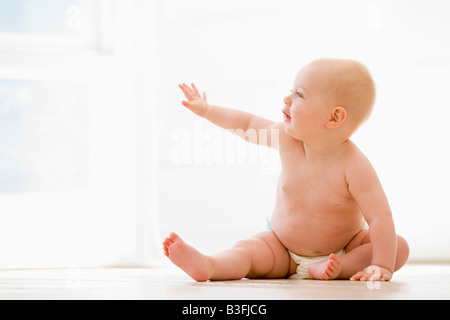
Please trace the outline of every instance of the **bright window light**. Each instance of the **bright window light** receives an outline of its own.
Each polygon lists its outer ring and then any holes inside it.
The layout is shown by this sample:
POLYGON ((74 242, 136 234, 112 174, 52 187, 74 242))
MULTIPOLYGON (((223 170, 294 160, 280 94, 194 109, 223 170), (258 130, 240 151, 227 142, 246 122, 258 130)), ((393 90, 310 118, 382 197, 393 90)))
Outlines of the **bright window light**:
POLYGON ((81 12, 77 0, 41 0, 37 1, 29 0, 0 0, 0 33, 39 34, 64 35, 76 33, 80 28, 80 16, 81 12))

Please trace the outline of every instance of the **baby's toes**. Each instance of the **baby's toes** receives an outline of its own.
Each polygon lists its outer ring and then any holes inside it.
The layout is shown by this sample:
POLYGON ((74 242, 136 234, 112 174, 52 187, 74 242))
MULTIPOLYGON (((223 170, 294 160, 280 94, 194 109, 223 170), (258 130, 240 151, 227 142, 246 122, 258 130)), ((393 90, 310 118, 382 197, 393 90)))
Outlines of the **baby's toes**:
POLYGON ((172 239, 168 238, 166 238, 163 243, 164 247, 168 247, 172 244, 173 244, 174 241, 172 239))
POLYGON ((168 253, 169 248, 173 243, 174 241, 168 238, 166 238, 162 244, 163 244, 163 247, 164 253, 167 257, 169 255, 169 251, 168 253))

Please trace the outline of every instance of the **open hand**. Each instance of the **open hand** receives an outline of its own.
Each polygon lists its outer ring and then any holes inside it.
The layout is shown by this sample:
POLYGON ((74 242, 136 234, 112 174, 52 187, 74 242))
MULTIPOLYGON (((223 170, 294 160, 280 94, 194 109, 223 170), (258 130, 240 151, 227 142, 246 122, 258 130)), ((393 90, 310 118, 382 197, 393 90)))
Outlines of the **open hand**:
POLYGON ((202 117, 206 116, 206 112, 209 105, 208 105, 205 92, 204 91, 202 97, 196 87, 192 82, 192 87, 190 87, 184 83, 179 85, 180 88, 183 92, 187 100, 188 101, 182 100, 182 104, 196 114, 202 117))
POLYGON ((371 265, 363 270, 358 272, 350 278, 350 280, 357 281, 357 280, 364 281, 390 281, 392 277, 392 274, 388 269, 374 265, 371 265))

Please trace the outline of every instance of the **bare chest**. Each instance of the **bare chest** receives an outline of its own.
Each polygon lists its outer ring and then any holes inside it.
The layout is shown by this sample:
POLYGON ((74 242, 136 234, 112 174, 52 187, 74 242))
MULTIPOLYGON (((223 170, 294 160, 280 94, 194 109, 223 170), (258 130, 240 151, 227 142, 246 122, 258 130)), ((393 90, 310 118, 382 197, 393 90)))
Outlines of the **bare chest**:
POLYGON ((344 169, 337 164, 331 164, 315 165, 301 164, 284 167, 279 180, 278 191, 278 198, 286 204, 288 210, 307 212, 310 211, 316 214, 322 213, 327 214, 331 212, 348 211, 349 207, 353 204, 352 199, 347 187, 344 169))

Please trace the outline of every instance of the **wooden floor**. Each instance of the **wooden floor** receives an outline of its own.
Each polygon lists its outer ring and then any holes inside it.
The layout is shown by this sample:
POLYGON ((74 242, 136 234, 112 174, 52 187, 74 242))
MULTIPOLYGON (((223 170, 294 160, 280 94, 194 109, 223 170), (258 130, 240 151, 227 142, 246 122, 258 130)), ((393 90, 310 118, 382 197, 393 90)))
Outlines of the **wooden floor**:
POLYGON ((267 299, 271 300, 312 299, 450 299, 450 265, 438 264, 423 264, 417 265, 409 264, 396 273, 392 282, 370 284, 363 282, 338 281, 290 280, 248 280, 196 283, 173 267, 144 268, 134 269, 105 268, 97 269, 82 269, 76 268, 48 270, 0 270, 0 299, 137 299, 178 300, 182 299, 227 300, 267 299))

